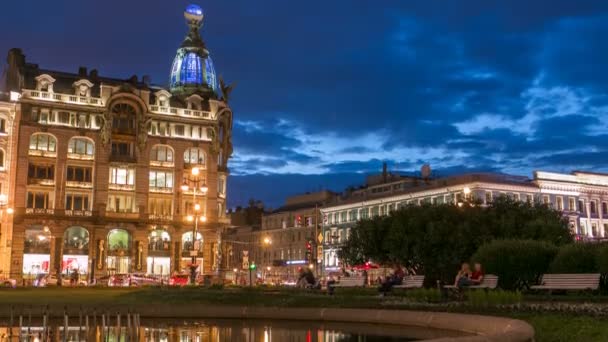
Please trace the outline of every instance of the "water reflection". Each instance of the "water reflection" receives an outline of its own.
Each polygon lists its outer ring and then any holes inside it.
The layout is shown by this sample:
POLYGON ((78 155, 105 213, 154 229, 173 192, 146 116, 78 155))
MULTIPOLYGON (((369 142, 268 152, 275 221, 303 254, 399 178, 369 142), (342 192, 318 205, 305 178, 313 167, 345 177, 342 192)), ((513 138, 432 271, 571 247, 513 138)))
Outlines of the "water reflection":
POLYGON ((146 321, 144 326, 137 328, 130 326, 113 326, 109 327, 93 326, 69 326, 64 340, 64 328, 61 324, 51 325, 46 329, 40 326, 34 326, 27 328, 12 328, 0 327, 0 342, 17 341, 40 342, 79 341, 114 342, 235 342, 343 342, 410 341, 433 338, 459 336, 453 332, 432 330, 412 327, 386 326, 359 324, 277 321, 257 321, 215 320, 186 322, 180 321, 146 321))

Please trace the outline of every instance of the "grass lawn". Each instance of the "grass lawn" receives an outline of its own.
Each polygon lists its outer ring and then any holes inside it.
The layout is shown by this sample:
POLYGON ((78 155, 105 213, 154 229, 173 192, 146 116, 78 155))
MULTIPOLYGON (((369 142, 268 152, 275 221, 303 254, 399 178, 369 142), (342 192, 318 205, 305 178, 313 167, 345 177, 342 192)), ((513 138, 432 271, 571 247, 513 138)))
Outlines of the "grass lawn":
MULTIPOLYGON (((187 288, 153 288, 131 289, 101 288, 40 288, 14 289, 0 290, 0 305, 31 306, 60 305, 94 307, 104 305, 140 305, 144 304, 177 305, 189 305, 193 304, 290 307, 338 307, 343 308, 412 309, 398 305, 387 305, 387 301, 393 301, 401 297, 378 298, 375 290, 367 289, 341 289, 333 296, 328 296, 323 293, 308 292, 292 289, 263 289, 249 288, 203 289, 187 288)), ((486 310, 467 306, 450 310, 510 317, 524 320, 533 325, 536 331, 538 342, 551 341, 608 341, 608 319, 569 314, 525 313, 517 313, 495 309, 486 310)))

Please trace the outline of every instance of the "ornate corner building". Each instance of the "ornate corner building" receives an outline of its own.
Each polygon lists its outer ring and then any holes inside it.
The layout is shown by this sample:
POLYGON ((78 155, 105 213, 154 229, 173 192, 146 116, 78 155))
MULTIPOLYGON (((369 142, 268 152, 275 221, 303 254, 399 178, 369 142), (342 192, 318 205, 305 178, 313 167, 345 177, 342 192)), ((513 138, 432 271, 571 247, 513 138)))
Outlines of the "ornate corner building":
POLYGON ((99 276, 115 273, 149 273, 165 275, 186 270, 195 259, 204 274, 218 272, 221 264, 221 231, 228 224, 225 207, 226 199, 227 162, 232 153, 232 112, 227 103, 231 88, 218 79, 208 50, 199 33, 203 18, 202 8, 190 5, 184 14, 190 31, 178 50, 171 69, 168 89, 152 85, 147 77, 124 80, 100 76, 96 70, 79 69, 78 73, 48 70, 28 62, 20 49, 9 50, 5 92, 0 94, 0 274, 20 279, 42 273, 71 272, 99 276))

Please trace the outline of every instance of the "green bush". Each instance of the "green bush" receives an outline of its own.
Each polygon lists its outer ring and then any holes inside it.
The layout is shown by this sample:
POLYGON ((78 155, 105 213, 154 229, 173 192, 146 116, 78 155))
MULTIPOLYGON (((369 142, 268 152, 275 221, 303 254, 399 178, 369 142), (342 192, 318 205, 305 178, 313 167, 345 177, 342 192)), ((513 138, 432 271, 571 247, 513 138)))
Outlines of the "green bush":
POLYGON ((561 247, 550 266, 549 271, 552 273, 598 273, 598 256, 599 246, 585 243, 577 243, 575 244, 566 245, 561 247))
POLYGON ((410 289, 405 292, 405 297, 415 302, 424 303, 437 303, 442 301, 442 295, 440 290, 436 288, 420 288, 418 289, 410 289))
POLYGON ((508 291, 497 290, 493 291, 467 291, 467 299, 469 304, 474 307, 494 307, 500 305, 505 305, 520 304, 522 301, 522 296, 521 292, 517 291, 508 291))
POLYGON ((499 278, 499 285, 502 289, 509 290, 520 290, 526 288, 530 285, 536 283, 541 275, 547 272, 551 263, 557 252, 557 247, 551 243, 531 240, 495 240, 480 247, 473 257, 473 261, 481 263, 484 269, 486 274, 496 274, 499 278))

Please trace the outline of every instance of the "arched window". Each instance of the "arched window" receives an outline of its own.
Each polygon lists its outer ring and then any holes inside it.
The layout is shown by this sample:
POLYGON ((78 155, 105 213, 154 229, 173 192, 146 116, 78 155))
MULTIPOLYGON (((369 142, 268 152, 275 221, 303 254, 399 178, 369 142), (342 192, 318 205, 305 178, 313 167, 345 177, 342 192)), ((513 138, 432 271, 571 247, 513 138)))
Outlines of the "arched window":
POLYGON ((89 233, 84 227, 75 226, 67 229, 64 234, 64 254, 81 254, 85 255, 88 254, 89 242, 89 233))
POLYGON ((150 251, 169 251, 170 245, 170 237, 169 233, 165 230, 160 229, 156 229, 151 231, 148 237, 149 242, 148 249, 150 251))
POLYGON ((24 253, 35 254, 46 254, 50 253, 50 246, 51 234, 49 228, 37 225, 26 229, 25 232, 24 249, 24 253))
POLYGON ((173 150, 170 146, 164 145, 156 145, 152 147, 150 159, 152 161, 164 163, 173 163, 174 159, 173 158, 173 150))
POLYGON ((113 105, 112 110, 112 130, 115 132, 122 133, 135 134, 135 124, 136 112, 135 108, 128 104, 124 103, 113 105))
POLYGON ((123 229, 112 229, 108 234, 107 240, 108 244, 108 253, 124 252, 127 253, 130 246, 130 236, 129 232, 123 229))
POLYGON ((191 52, 187 54, 182 63, 182 72, 180 75, 180 80, 182 84, 202 84, 202 76, 201 59, 195 52, 191 52))
POLYGON ((92 158, 94 157, 95 149, 94 143, 91 139, 82 137, 75 137, 70 140, 68 146, 68 157, 83 157, 92 158))
POLYGON ((29 150, 31 151, 54 152, 56 152, 56 141, 55 137, 49 134, 43 133, 36 133, 31 135, 30 140, 29 150))
POLYGON ((188 164, 205 165, 205 155, 204 151, 200 148, 190 148, 185 151, 184 156, 184 162, 188 164))

